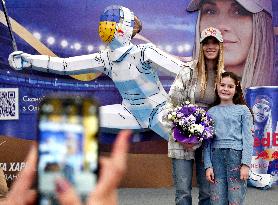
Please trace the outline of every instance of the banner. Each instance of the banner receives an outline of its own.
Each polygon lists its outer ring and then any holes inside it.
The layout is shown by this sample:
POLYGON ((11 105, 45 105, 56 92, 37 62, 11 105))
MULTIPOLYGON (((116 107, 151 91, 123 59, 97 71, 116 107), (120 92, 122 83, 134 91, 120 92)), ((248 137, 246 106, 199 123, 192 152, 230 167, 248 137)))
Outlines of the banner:
MULTIPOLYGON (((140 19, 143 23, 143 31, 132 40, 134 44, 151 42, 174 55, 181 58, 192 55, 192 45, 189 44, 193 41, 194 26, 188 27, 184 21, 190 22, 194 22, 195 15, 185 18, 184 9, 177 9, 184 6, 184 1, 178 1, 174 5, 168 0, 160 3, 145 1, 140 2, 122 1, 51 1, 53 2, 28 0, 23 2, 19 1, 7 2, 6 6, 12 19, 11 20, 19 50, 32 54, 45 54, 53 56, 66 57, 96 53, 105 48, 105 46, 101 41, 98 32, 98 28, 100 16, 106 7, 113 4, 121 4, 131 9, 135 8, 134 12, 140 19), (168 32, 169 28, 172 31, 170 36, 168 32), (169 8, 164 5, 171 5, 169 8), (173 13, 174 9, 178 12, 173 13), (144 6, 148 3, 148 7, 144 6)), ((84 94, 94 96, 103 106, 121 103, 122 99, 113 81, 104 75, 99 76, 94 74, 74 76, 63 76, 55 74, 48 74, 28 69, 21 71, 14 71, 7 63, 8 56, 12 51, 12 45, 5 19, 3 13, 1 13, 1 31, 0 35, 1 39, 1 64, 0 75, 1 81, 0 85, 2 98, 2 104, 6 106, 11 103, 18 109, 17 117, 9 118, 2 114, 0 128, 0 135, 10 136, 25 139, 35 139, 36 129, 36 116, 38 109, 38 104, 43 97, 54 92, 60 92, 64 94, 84 94), (12 89, 17 87, 15 98, 9 97, 6 89, 12 89), (13 99, 17 99, 18 103, 14 103, 13 99)), ((136 136, 135 141, 154 140, 162 140, 157 134, 146 129, 142 129, 136 136)), ((103 143, 111 143, 114 138, 114 130, 103 128, 103 134, 101 139, 103 143)), ((160 79, 166 90, 168 90, 174 78, 160 71, 160 79)))
MULTIPOLYGON (((252 17, 259 18, 262 22, 273 19, 274 21, 277 10, 273 4, 273 9, 266 4, 262 15, 257 17, 257 13, 251 14, 252 8, 244 6, 245 11, 240 16, 232 15, 226 19, 218 18, 230 9, 238 10, 238 7, 233 8, 233 4, 228 3, 223 5, 217 3, 213 7, 204 1, 196 8, 187 8, 188 2, 183 0, 173 2, 169 0, 159 1, 147 1, 133 2, 125 0, 119 1, 51 1, 42 1, 28 0, 23 2, 19 1, 8 1, 6 5, 10 15, 12 24, 19 50, 32 54, 46 54, 51 56, 68 57, 95 53, 105 48, 98 34, 98 28, 100 16, 105 8, 110 5, 119 4, 131 9, 143 24, 142 32, 135 36, 132 42, 135 44, 151 42, 164 51, 184 61, 192 59, 198 51, 198 44, 193 43, 195 38, 199 42, 199 30, 209 26, 214 26, 223 31, 224 43, 225 69, 232 70, 242 76, 242 84, 247 87, 257 85, 273 85, 278 84, 277 79, 271 80, 276 75, 277 71, 274 65, 274 36, 273 27, 276 22, 271 25, 271 34, 266 27, 262 28, 268 35, 263 37, 256 33, 256 27, 252 28, 252 17), (261 42, 252 42, 252 34, 260 38, 266 38, 270 43, 264 51, 261 42), (256 63, 251 61, 256 57, 250 58, 251 53, 257 53, 256 63), (242 21, 243 27, 238 24, 238 20, 242 21), (264 76, 256 73, 261 73, 264 68, 264 76), (259 47, 259 51, 251 50, 259 47), (192 12, 185 12, 186 8, 192 12), (254 73, 253 77, 250 73, 254 73)), ((36 125, 37 105, 43 97, 54 92, 64 92, 70 94, 74 92, 81 94, 83 93, 95 96, 103 106, 117 104, 121 104, 122 98, 114 83, 108 76, 92 74, 73 76, 66 75, 48 74, 28 69, 21 71, 15 71, 9 67, 7 60, 8 56, 12 51, 12 45, 4 15, 1 10, 1 31, 0 35, 1 39, 1 69, 0 69, 2 104, 5 108, 1 117, 0 134, 25 139, 35 139, 35 126, 30 127, 30 124, 36 125), (18 88, 16 97, 17 103, 13 104, 16 109, 16 117, 8 118, 8 104, 13 103, 13 99, 3 89, 18 88)), ((137 141, 161 139, 158 135, 145 129, 139 129, 137 141)), ((159 80, 167 92, 174 78, 166 73, 159 71, 159 80)), ((108 134, 102 135, 102 141, 109 144, 114 136, 109 127, 102 130, 108 134)))
POLYGON ((273 86, 271 87, 252 87, 247 90, 246 99, 248 104, 252 109, 254 117, 254 144, 253 155, 251 165, 251 171, 258 174, 270 174, 274 176, 274 180, 277 185, 278 183, 278 99, 278 86, 273 86))
MULTIPOLYGON (((131 40, 134 45, 151 43, 164 52, 184 62, 198 58, 200 30, 210 26, 216 27, 223 33, 224 43, 224 53, 225 69, 236 73, 241 77, 244 88, 255 86, 278 86, 277 69, 277 47, 274 43, 278 33, 278 5, 268 0, 262 1, 260 10, 254 9, 254 2, 246 5, 242 4, 242 0, 232 0, 225 2, 216 0, 214 5, 207 0, 188 8, 189 0, 163 0, 159 1, 151 0, 132 1, 128 0, 51 0, 27 0, 23 1, 15 0, 6 2, 6 4, 18 49, 32 55, 41 54, 52 56, 67 57, 94 54, 105 50, 105 44, 101 41, 98 31, 101 15, 106 7, 112 5, 121 5, 130 9, 142 21, 142 31, 131 40)), ((87 95, 94 96, 107 111, 111 105, 121 105, 123 101, 122 90, 105 74, 95 73, 76 75, 63 75, 53 74, 27 69, 20 71, 13 70, 8 63, 8 55, 13 52, 12 42, 3 10, 0 6, 0 127, 0 136, 25 140, 36 140, 37 115, 39 102, 47 95, 57 93, 64 95, 87 95)), ((160 141, 167 142, 163 138, 146 127, 136 129, 132 142, 151 141, 160 141)), ((175 77, 158 69, 157 82, 167 93, 175 77)), ((102 126, 101 143, 110 144, 114 141, 116 129, 102 126)), ((148 89, 147 83, 143 82, 138 88, 148 89)), ((271 117, 277 117, 277 111, 271 117)), ((126 79, 131 78, 127 74, 126 79)), ((141 115, 142 111, 136 114, 141 115)))

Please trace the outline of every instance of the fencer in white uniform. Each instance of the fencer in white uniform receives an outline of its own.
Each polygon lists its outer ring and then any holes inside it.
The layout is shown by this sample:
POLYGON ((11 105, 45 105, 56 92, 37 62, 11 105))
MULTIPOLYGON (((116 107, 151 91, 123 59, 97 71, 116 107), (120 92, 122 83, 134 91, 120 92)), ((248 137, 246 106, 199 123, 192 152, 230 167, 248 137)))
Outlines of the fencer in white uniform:
POLYGON ((101 39, 107 44, 107 48, 97 53, 86 55, 66 58, 52 57, 44 55, 32 55, 18 51, 11 53, 9 57, 9 63, 14 69, 19 70, 26 68, 40 71, 65 75, 80 74, 100 72, 110 77, 115 84, 123 99, 121 104, 106 105, 100 108, 101 124, 101 128, 118 129, 141 129, 149 128, 165 139, 168 139, 169 132, 162 123, 162 116, 166 101, 168 96, 159 79, 157 69, 166 72, 170 75, 175 76, 182 69, 186 69, 191 72, 189 63, 185 63, 159 49, 155 45, 148 43, 149 44, 132 45, 131 40, 135 22, 133 13, 127 8, 120 6, 109 6, 100 17, 99 32, 101 39))

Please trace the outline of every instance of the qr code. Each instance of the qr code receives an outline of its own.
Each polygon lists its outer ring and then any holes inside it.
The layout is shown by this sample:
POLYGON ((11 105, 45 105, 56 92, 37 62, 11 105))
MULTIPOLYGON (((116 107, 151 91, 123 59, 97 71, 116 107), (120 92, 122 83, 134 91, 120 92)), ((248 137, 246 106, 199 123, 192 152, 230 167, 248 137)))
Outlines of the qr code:
POLYGON ((0 88, 0 120, 12 120, 20 118, 18 113, 19 111, 18 104, 18 88, 0 88))

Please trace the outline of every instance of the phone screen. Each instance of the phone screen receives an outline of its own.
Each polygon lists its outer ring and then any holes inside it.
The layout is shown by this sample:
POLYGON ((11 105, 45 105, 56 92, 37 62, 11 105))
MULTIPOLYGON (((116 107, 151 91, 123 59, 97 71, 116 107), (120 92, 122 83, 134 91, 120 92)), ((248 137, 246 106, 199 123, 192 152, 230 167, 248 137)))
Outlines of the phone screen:
POLYGON ((63 177, 71 183, 82 198, 85 198, 93 189, 97 183, 98 173, 98 129, 99 125, 98 112, 98 107, 95 102, 91 99, 78 98, 74 99, 68 98, 53 98, 44 100, 40 107, 38 127, 38 181, 39 203, 41 205, 49 205, 56 204, 55 193, 55 180, 60 177, 63 177))

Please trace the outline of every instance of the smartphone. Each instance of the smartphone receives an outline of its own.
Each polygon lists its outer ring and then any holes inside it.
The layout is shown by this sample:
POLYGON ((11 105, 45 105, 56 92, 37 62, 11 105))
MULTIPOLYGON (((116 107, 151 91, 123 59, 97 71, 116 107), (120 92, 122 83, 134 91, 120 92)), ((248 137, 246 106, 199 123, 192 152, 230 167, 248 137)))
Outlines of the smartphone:
POLYGON ((76 191, 84 199, 93 190, 97 182, 99 167, 99 149, 98 140, 99 124, 98 105, 94 99, 82 97, 49 97, 42 101, 39 108, 38 123, 38 173, 37 177, 38 197, 38 205, 49 205, 58 204, 55 195, 55 181, 60 177, 64 178, 73 185, 76 191))

